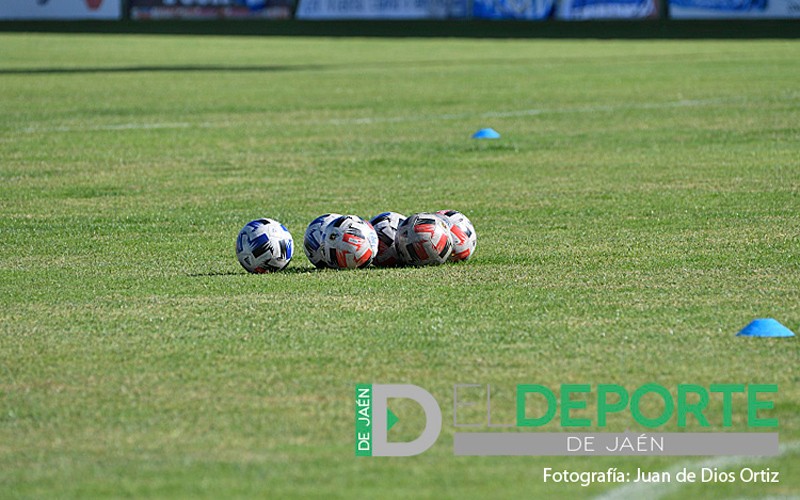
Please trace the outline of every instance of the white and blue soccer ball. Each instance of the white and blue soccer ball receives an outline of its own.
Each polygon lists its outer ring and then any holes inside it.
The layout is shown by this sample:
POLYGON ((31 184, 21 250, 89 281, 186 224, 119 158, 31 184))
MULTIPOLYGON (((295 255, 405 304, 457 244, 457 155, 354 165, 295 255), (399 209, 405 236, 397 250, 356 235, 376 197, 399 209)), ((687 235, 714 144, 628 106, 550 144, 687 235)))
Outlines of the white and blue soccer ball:
POLYGON ((379 241, 377 234, 370 223, 355 215, 342 215, 329 223, 323 231, 322 246, 325 263, 330 267, 337 269, 349 269, 364 268, 371 264, 377 254, 379 241))
POLYGON ((474 254, 477 243, 477 234, 471 222, 463 213, 453 210, 440 210, 437 213, 447 218, 450 224, 451 239, 453 247, 449 260, 453 262, 468 260, 474 254))
POLYGON ((373 265, 381 267, 389 267, 401 264, 397 251, 394 245, 395 238, 399 224, 406 218, 404 215, 394 212, 389 211, 377 215, 370 220, 370 222, 376 231, 379 241, 377 254, 373 261, 373 265))
POLYGON ((283 270, 289 263, 293 254, 293 238, 285 226, 276 220, 265 218, 254 220, 246 224, 239 233, 236 242, 236 252, 237 258, 241 265, 249 272, 258 274, 283 270))
POLYGON ((443 216, 433 213, 419 213, 410 216, 399 224, 395 240, 395 247, 402 263, 417 266, 438 265, 446 262, 452 253, 452 244, 449 226, 443 216))
POLYGON ((342 214, 330 213, 319 216, 314 219, 308 226, 304 234, 304 251, 310 262, 318 268, 323 268, 327 266, 324 258, 322 242, 324 230, 329 223, 337 219, 342 214))

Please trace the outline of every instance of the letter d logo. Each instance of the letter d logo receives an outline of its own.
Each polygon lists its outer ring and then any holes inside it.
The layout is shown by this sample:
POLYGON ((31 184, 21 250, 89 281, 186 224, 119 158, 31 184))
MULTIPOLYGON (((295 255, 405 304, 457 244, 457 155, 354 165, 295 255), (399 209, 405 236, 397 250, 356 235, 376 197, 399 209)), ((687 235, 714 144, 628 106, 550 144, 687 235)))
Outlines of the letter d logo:
POLYGON ((421 454, 435 443, 440 433, 442 417, 440 407, 432 395, 425 390, 415 385, 387 385, 356 385, 356 456, 411 456, 421 454), (402 398, 414 400, 421 406, 425 414, 426 422, 425 428, 418 438, 410 442, 388 442, 388 407, 387 402, 389 398, 402 398))

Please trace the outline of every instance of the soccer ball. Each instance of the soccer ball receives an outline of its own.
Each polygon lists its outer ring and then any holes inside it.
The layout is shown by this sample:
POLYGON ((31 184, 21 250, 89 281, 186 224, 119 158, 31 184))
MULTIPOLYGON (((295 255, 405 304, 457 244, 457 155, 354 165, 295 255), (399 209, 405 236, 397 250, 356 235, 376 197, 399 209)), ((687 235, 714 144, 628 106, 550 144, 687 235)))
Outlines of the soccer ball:
POLYGON ((376 231, 379 241, 377 256, 373 259, 373 264, 377 266, 384 267, 394 266, 400 263, 396 249, 394 245, 396 232, 399 224, 406 219, 404 215, 394 212, 384 212, 370 219, 370 222, 376 231))
POLYGON ((236 255, 241 265, 248 271, 252 273, 263 273, 282 270, 289 264, 293 253, 293 239, 286 227, 276 220, 265 218, 248 222, 239 233, 236 242, 236 255))
POLYGON ((477 241, 477 235, 473 226, 469 219, 463 213, 453 210, 440 210, 437 213, 446 217, 450 223, 451 240, 453 245, 453 250, 448 260, 455 262, 468 260, 475 252, 477 241))
POLYGON ((341 214, 331 213, 322 215, 314 219, 308 226, 304 235, 304 252, 312 264, 318 268, 323 268, 327 266, 323 255, 322 240, 323 232, 329 223, 341 216, 341 214))
POLYGON ((367 267, 378 253, 378 236, 373 227, 370 223, 355 215, 343 215, 330 222, 323 231, 322 248, 326 265, 339 269, 351 269, 367 267))
POLYGON ((436 265, 446 262, 452 252, 452 243, 449 228, 443 217, 438 214, 428 213, 419 213, 410 216, 399 225, 395 240, 395 247, 400 258, 403 263, 417 266, 436 265))

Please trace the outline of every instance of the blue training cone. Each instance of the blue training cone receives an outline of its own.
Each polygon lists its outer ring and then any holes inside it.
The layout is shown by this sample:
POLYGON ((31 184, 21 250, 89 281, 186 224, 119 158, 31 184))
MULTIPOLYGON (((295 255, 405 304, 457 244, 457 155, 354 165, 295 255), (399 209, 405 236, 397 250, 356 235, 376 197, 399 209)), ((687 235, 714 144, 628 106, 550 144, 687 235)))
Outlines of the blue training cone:
POLYGON ((473 139, 499 139, 500 135, 497 131, 491 128, 483 128, 474 133, 472 136, 473 139))
POLYGON ((776 320, 771 318, 763 318, 759 319, 755 319, 739 332, 736 336, 757 337, 792 337, 796 336, 793 332, 776 320))

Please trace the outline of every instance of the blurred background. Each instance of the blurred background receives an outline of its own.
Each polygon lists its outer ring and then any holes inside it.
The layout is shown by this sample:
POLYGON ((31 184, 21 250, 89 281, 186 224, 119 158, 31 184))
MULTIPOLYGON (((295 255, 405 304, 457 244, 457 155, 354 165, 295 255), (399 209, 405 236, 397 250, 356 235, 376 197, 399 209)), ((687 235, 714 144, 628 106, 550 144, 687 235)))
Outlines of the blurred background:
POLYGON ((223 19, 252 20, 454 20, 582 21, 597 20, 717 20, 800 19, 800 0, 3 0, 0 4, 0 20, 92 20, 145 22, 159 20, 214 20, 223 19))

